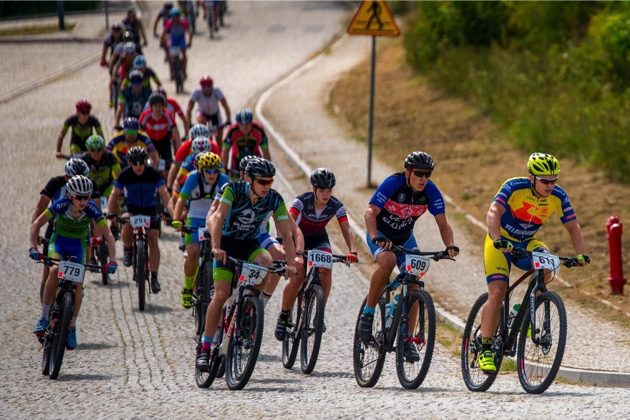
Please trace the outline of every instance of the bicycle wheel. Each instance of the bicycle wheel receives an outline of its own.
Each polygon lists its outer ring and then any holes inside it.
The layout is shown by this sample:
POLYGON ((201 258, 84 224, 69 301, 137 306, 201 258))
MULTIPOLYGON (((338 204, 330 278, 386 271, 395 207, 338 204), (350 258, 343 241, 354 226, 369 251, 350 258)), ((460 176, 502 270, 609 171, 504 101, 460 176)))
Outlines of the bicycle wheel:
MULTIPOLYGON (((201 370, 197 367, 195 361, 195 377, 196 383, 199 388, 209 388, 217 376, 217 371, 223 358, 218 356, 218 344, 212 349, 209 368, 207 371, 201 370)), ((197 336, 197 352, 201 347, 202 333, 197 336)), ((220 332, 216 337, 220 343, 223 335, 220 332)), ((202 326, 202 332, 205 327, 205 321, 202 326)))
POLYGON ((282 343, 282 358, 283 366, 287 369, 291 369, 295 361, 300 344, 301 335, 300 330, 300 323, 302 323, 302 309, 301 304, 302 294, 299 294, 291 309, 288 320, 289 324, 287 327, 285 338, 282 343))
POLYGON ((313 370, 317 361, 323 332, 324 316, 325 307, 323 290, 320 285, 314 284, 309 294, 306 304, 302 331, 301 360, 301 369, 303 373, 310 374, 313 370))
POLYGON ((53 328, 53 332, 50 357, 50 371, 49 375, 50 379, 55 379, 58 377, 62 363, 66 345, 70 322, 72 318, 73 306, 73 294, 69 291, 65 291, 60 301, 60 310, 56 325, 53 328))
POLYGON ((199 269, 196 281, 197 289, 197 303, 194 308, 196 335, 200 335, 202 332, 207 309, 211 299, 211 291, 213 287, 212 280, 212 268, 209 262, 204 261, 199 269))
POLYGON ((358 329, 360 317, 366 304, 366 300, 363 301, 357 319, 353 344, 353 362, 355 378, 360 387, 372 387, 377 383, 382 371, 385 359, 385 335, 384 331, 385 319, 385 305, 384 298, 381 296, 375 308, 375 312, 372 330, 373 338, 367 343, 362 341, 358 335, 358 329))
MULTIPOLYGON (((520 382, 526 393, 539 394, 545 391, 555 379, 563 357, 566 343, 567 329, 567 319, 565 306, 559 295, 551 291, 546 291, 537 298, 535 315, 536 331, 530 332, 531 321, 528 316, 521 326, 517 351, 517 368, 520 382), (538 343, 533 342, 534 337, 538 339, 538 343)), ((529 305, 522 310, 529 311, 529 305)))
MULTIPOLYGON (((101 266, 105 266, 108 262, 108 251, 107 246, 106 244, 102 244, 97 248, 98 259, 101 266)), ((101 274, 102 276, 102 283, 103 285, 107 285, 109 280, 109 276, 107 270, 102 270, 101 274)))
POLYGON ((114 112, 115 113, 117 109, 118 105, 118 101, 120 90, 120 85, 118 81, 115 81, 112 85, 112 96, 111 101, 113 106, 114 112))
POLYGON ((417 319, 415 321, 415 326, 411 333, 407 332, 398 334, 396 353, 396 357, 397 375, 402 386, 407 389, 414 389, 418 388, 425 378, 428 372, 431 362, 435 343, 436 325, 436 316, 433 301, 430 295, 425 290, 419 290, 411 293, 408 306, 410 309, 417 304, 419 310, 417 319), (404 343, 409 343, 414 346, 420 358, 417 362, 406 362, 404 354, 404 343))
POLYGON ((135 264, 134 268, 136 281, 137 281, 138 297, 138 306, 140 311, 144 311, 145 307, 146 295, 146 286, 148 279, 147 277, 145 257, 145 247, 144 240, 137 240, 135 244, 135 264))
MULTIPOLYGON (((481 310, 488 298, 488 293, 483 293, 475 302, 469 314, 464 331, 461 352, 461 367, 464 381, 468 389, 474 392, 484 392, 490 388, 496 378, 496 374, 486 374, 480 368, 477 360, 482 348, 481 339, 481 310)), ((498 373, 502 362, 502 351, 498 351, 495 357, 495 364, 498 373)), ((495 335, 495 340, 502 335, 499 327, 495 335)), ((500 312, 503 314, 503 307, 500 312)), ((503 315, 499 317, 502 319, 503 315)))
POLYGON ((229 342, 226 361, 226 381, 229 389, 234 390, 240 390, 247 384, 254 369, 262 341, 264 321, 263 304, 257 297, 246 296, 237 316, 236 324, 229 342))
POLYGON ((183 80, 181 68, 181 60, 178 54, 172 58, 172 72, 176 86, 176 93, 183 93, 183 80))

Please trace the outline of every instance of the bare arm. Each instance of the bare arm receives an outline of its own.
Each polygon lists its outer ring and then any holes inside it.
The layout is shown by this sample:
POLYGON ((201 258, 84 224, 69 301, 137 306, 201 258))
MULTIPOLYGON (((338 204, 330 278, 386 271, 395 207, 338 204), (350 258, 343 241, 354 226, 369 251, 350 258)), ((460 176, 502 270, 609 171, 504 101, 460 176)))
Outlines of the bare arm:
POLYGON ((226 121, 231 121, 231 112, 228 104, 226 98, 225 100, 225 97, 220 100, 221 105, 223 106, 226 117, 226 121))
POLYGON ((150 151, 149 155, 151 159, 152 163, 152 167, 156 169, 158 168, 160 158, 158 152, 155 150, 151 152, 150 151))
POLYGON ((192 111, 194 107, 195 102, 189 99, 186 112, 186 117, 189 122, 189 124, 192 124, 192 111))
POLYGON ((173 154, 175 155, 181 144, 180 136, 179 133, 178 129, 176 125, 174 125, 172 129, 172 140, 173 154))
POLYGON ((351 253, 355 252, 354 245, 354 236, 350 227, 350 225, 348 221, 344 221, 339 223, 340 228, 345 241, 348 247, 349 252, 351 253))
POLYGON ((42 226, 50 220, 50 216, 46 213, 42 213, 42 214, 38 216, 36 220, 31 224, 30 231, 30 237, 29 239, 31 248, 36 248, 38 243, 39 237, 39 232, 42 226))
POLYGON ((364 215, 364 219, 366 227, 367 232, 370 239, 374 239, 377 235, 377 227, 376 218, 380 212, 382 210, 376 206, 370 204, 367 209, 364 215))
POLYGON ((167 177, 167 187, 172 189, 177 174, 179 170, 181 164, 174 161, 173 161, 167 177))
POLYGON ((207 226, 206 226, 211 233, 212 250, 216 259, 225 263, 227 255, 221 248, 222 227, 226 216, 230 208, 226 203, 220 203, 217 210, 210 217, 210 223, 207 222, 207 226))
POLYGON ((296 254, 299 252, 303 253, 305 245, 304 238, 303 234, 293 218, 294 217, 290 217, 289 220, 291 230, 295 244, 296 254))
POLYGON ((181 218, 182 213, 185 207, 185 200, 183 200, 180 195, 178 199, 173 212, 173 220, 180 220, 181 218))
POLYGON ((454 239, 452 227, 449 223, 445 213, 435 216, 435 219, 438 225, 443 242, 448 249, 448 253, 450 257, 454 257, 458 255, 458 251, 448 247, 454 247, 454 239))
POLYGON ((116 261, 116 255, 115 240, 113 236, 109 227, 105 224, 104 226, 100 226, 96 225, 96 231, 102 235, 105 239, 107 243, 109 255, 109 261, 114 262, 116 261))
POLYGON ((221 161, 224 169, 225 167, 226 171, 228 169, 237 169, 235 168, 228 168, 228 164, 229 148, 223 148, 221 152, 221 161))
POLYGON ((32 223, 40 216, 50 203, 50 198, 43 194, 40 194, 40 197, 37 203, 34 211, 32 215, 31 222, 32 223))
POLYGON ((499 239, 500 239, 500 234, 501 218, 505 212, 505 208, 499 204, 494 201, 490 206, 487 215, 487 225, 488 233, 490 237, 493 241, 499 239))
POLYGON ((573 220, 563 225, 570 235, 573 247, 577 254, 586 254, 586 247, 584 239, 581 228, 577 220, 573 220))
POLYGON ((164 206, 172 217, 173 217, 171 210, 168 205, 169 201, 170 201, 170 197, 168 193, 165 185, 163 185, 159 187, 157 191, 161 199, 164 206))
MULTIPOLYGON (((295 275, 296 271, 295 266, 295 246, 292 240, 286 240, 282 242, 286 253, 287 268, 292 269, 286 271, 290 276, 295 275)), ((289 220, 279 220, 274 216, 275 225, 278 231, 283 238, 291 238, 292 236, 291 228, 289 220)))
POLYGON ((119 202, 120 198, 121 190, 116 187, 114 187, 108 199, 108 208, 107 210, 108 214, 117 215, 119 214, 119 202))
POLYGON ((63 138, 65 137, 67 130, 64 123, 64 125, 57 135, 56 152, 56 156, 59 157, 62 153, 63 138))

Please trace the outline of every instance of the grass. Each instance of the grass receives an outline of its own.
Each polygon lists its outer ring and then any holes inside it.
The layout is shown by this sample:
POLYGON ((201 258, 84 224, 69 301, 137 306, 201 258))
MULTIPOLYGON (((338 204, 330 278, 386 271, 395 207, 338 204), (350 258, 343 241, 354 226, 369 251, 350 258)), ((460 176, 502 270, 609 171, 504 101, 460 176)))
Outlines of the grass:
MULTIPOLYGON (((35 35, 53 33, 60 32, 57 23, 46 23, 48 24, 31 25, 27 26, 3 29, 0 29, 0 37, 5 36, 14 36, 35 35)), ((66 28, 65 31, 72 31, 77 23, 67 22, 65 24, 66 28)))

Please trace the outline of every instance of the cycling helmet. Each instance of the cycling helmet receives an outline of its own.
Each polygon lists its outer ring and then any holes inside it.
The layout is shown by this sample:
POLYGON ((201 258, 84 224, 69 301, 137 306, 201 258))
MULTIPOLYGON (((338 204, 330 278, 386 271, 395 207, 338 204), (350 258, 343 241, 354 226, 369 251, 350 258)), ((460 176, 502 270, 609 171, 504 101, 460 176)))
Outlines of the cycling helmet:
POLYGON ((146 59, 143 55, 139 55, 135 57, 133 61, 133 68, 136 69, 142 69, 146 67, 146 59))
POLYGON ((247 108, 242 108, 236 115, 236 119, 237 123, 242 124, 248 124, 252 122, 253 120, 253 113, 251 109, 247 108))
POLYGON ((136 52, 136 44, 132 41, 127 41, 123 46, 123 55, 130 55, 136 52))
POLYGON ((134 6, 129 6, 127 9, 127 13, 135 15, 136 14, 136 10, 134 6))
POLYGON ((123 127, 125 131, 129 130, 133 130, 136 131, 140 129, 140 126, 138 121, 137 118, 133 117, 128 117, 126 118, 125 118, 123 123, 123 127))
POLYGON ((142 83, 143 79, 143 73, 139 70, 132 70, 129 74, 128 78, 131 83, 134 84, 142 83))
POLYGON ((87 99, 80 99, 75 103, 75 107, 77 111, 77 112, 86 113, 86 114, 90 112, 92 107, 90 103, 87 99))
POLYGON ((210 150, 210 141, 208 137, 204 136, 197 136, 192 140, 191 145, 191 150, 194 154, 211 151, 210 150))
POLYGON ((169 1, 164 3, 163 7, 165 10, 169 10, 173 8, 173 3, 169 1))
POLYGON ((72 158, 67 161, 65 168, 65 172, 66 176, 71 177, 77 175, 81 175, 88 176, 89 168, 87 164, 84 160, 77 158, 72 158))
POLYGON ((122 27, 121 23, 117 23, 119 22, 115 23, 114 23, 111 28, 112 31, 122 31, 122 27))
POLYGON ((414 151, 408 155, 405 159, 404 164, 405 169, 411 170, 412 169, 434 170, 434 162, 430 154, 420 151, 414 151))
POLYGON ((94 134, 93 134, 86 139, 86 147, 88 151, 98 151, 102 150, 105 146, 105 140, 100 135, 94 134))
POLYGON ((313 187, 320 188, 332 188, 335 186, 336 182, 335 176, 332 171, 326 168, 317 168, 311 173, 310 178, 310 182, 313 187))
POLYGON ((205 169, 219 169, 223 167, 221 162, 221 158, 217 154, 210 152, 203 152, 197 156, 196 160, 197 168, 201 171, 205 169))
POLYGON ((209 75, 205 75, 203 76, 202 76, 199 82, 200 86, 204 87, 207 86, 213 86, 213 80, 209 75))
POLYGON ((158 92, 153 92, 149 97, 148 103, 149 101, 150 106, 152 106, 156 104, 162 104, 164 107, 166 104, 166 100, 163 95, 158 92))
POLYGON ((172 18, 180 17, 181 13, 180 9, 177 7, 172 7, 169 11, 169 16, 172 18))
POLYGON ((144 147, 136 146, 131 148, 130 148, 126 156, 128 161, 132 163, 134 163, 145 162, 148 158, 148 154, 144 147))
POLYGON ((268 160, 261 158, 256 159, 251 159, 247 164, 245 170, 246 174, 253 178, 264 177, 274 177, 276 172, 273 163, 268 160))
POLYGON ((93 184, 91 180, 87 176, 81 175, 75 175, 67 181, 66 186, 66 192, 74 196, 89 196, 92 194, 93 184))
POLYGON ((134 52, 135 50, 135 45, 134 40, 135 42, 135 36, 132 31, 126 30, 123 34, 122 40, 124 41, 122 42, 130 42, 134 43, 134 52))
POLYGON ((246 170, 246 165, 247 167, 248 162, 254 159, 259 159, 259 157, 255 155, 247 155, 243 157, 242 157, 239 162, 239 170, 244 171, 246 170))
POLYGON ((560 165, 558 159, 552 155, 544 153, 534 153, 530 155, 527 163, 527 167, 530 174, 537 176, 557 176, 560 171, 560 165))
POLYGON ((196 137, 202 136, 209 137, 210 133, 208 129, 205 125, 201 124, 196 124, 191 128, 190 133, 190 138, 193 139, 198 138, 196 137))

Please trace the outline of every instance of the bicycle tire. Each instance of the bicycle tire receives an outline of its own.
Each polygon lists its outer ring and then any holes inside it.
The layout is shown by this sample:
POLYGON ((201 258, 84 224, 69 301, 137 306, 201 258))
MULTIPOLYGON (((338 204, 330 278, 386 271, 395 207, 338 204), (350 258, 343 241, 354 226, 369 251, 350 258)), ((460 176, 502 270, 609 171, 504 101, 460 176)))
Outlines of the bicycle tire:
POLYGON ((71 291, 64 291, 60 301, 60 308, 59 317, 53 330, 53 334, 51 346, 50 365, 50 371, 49 375, 50 379, 57 379, 60 371, 63 360, 69 328, 69 325, 72 318, 74 297, 71 291))
POLYGON ((417 301, 419 308, 419 316, 412 337, 406 337, 407 334, 403 334, 399 332, 397 341, 396 354, 396 359, 397 373, 400 384, 407 389, 415 389, 419 387, 424 380, 427 374, 431 364, 434 348, 436 332, 436 315, 433 301, 429 293, 423 290, 416 290, 411 293, 409 297, 409 311, 417 301), (410 341, 415 347, 421 359, 417 362, 409 363, 405 361, 404 354, 404 342, 410 341))
POLYGON ((292 369, 295 362, 300 344, 301 337, 300 328, 300 324, 302 321, 302 308, 301 303, 302 295, 299 295, 292 307, 289 316, 289 323, 291 326, 287 327, 285 338, 282 343, 282 360, 283 366, 287 369, 292 369))
POLYGON ((242 306, 237 315, 236 324, 229 342, 226 360, 226 370, 225 375, 228 388, 232 390, 239 390, 245 387, 251 376, 256 364, 262 340, 264 323, 263 303, 256 297, 248 296, 244 298, 242 306), (250 345, 250 354, 245 363, 242 362, 242 352, 250 345), (247 313, 253 310, 253 314, 247 313))
MULTIPOLYGON (((537 344, 527 335, 531 321, 529 317, 521 325, 517 350, 517 368, 520 383, 525 391, 532 394, 541 394, 551 385, 557 374, 564 355, 567 333, 567 318, 565 306, 559 295, 552 291, 546 291, 536 298, 536 319, 537 331, 543 330, 539 336, 541 343, 537 344), (548 355, 555 344, 556 351, 550 362, 541 362, 541 358, 548 355), (553 315, 552 305, 558 313, 553 315), (540 377, 540 381, 534 382, 535 377, 540 377), (558 337, 554 336, 553 331, 557 331, 558 337)), ((529 311, 529 304, 523 310, 529 311)))
POLYGON ((210 302, 212 283, 212 268, 209 262, 204 261, 199 269, 196 284, 202 286, 197 290, 201 293, 198 293, 200 299, 195 307, 195 319, 196 335, 202 334, 207 308, 210 302))
POLYGON ((316 364, 321 344, 323 330, 325 306, 323 288, 318 284, 314 284, 308 296, 304 313, 304 326, 301 331, 301 369, 303 373, 308 374, 312 373, 316 364), (308 351, 311 343, 313 347, 308 351))
MULTIPOLYGON (((51 341, 52 336, 50 332, 49 328, 47 328, 44 335, 42 343, 42 375, 48 376, 50 372, 50 358, 52 343, 52 339, 51 341)), ((52 308, 49 312, 49 319, 53 320, 52 319, 52 308)))
MULTIPOLYGON (((463 378, 466 385, 469 390, 475 392, 484 392, 489 389, 496 379, 497 374, 486 374, 479 368, 477 358, 481 350, 481 337, 480 324, 481 310, 488 298, 488 293, 485 293, 477 298, 469 314, 464 331, 461 350, 461 366, 463 378)), ((502 352, 498 352, 495 357, 495 365, 498 373, 503 359, 502 352)), ((495 334, 496 336, 501 334, 500 327, 495 334)))
MULTIPOLYGON (((107 246, 106 244, 102 244, 97 248, 98 258, 101 266, 105 266, 108 262, 108 251, 107 246)), ((107 270, 102 270, 101 274, 102 278, 102 283, 103 285, 107 285, 109 281, 109 277, 107 270)))
POLYGON ((385 335, 383 327, 385 324, 385 302, 383 296, 381 296, 375 308, 376 310, 374 318, 373 330, 375 340, 369 343, 365 343, 358 337, 358 328, 360 318, 366 303, 366 298, 362 304, 357 319, 353 344, 353 365, 355 377, 357 384, 361 387, 373 387, 378 381, 382 372, 385 360, 385 335), (374 369, 363 372, 366 366, 374 364, 374 369), (367 364, 365 361, 366 352, 368 355, 367 364))
POLYGON ((134 269, 137 283, 138 295, 138 307, 140 311, 144 311, 145 307, 146 299, 146 285, 148 280, 147 275, 146 269, 145 254, 144 252, 145 248, 144 240, 135 240, 135 254, 136 252, 134 269))
POLYGON ((179 55, 172 57, 172 72, 176 87, 176 93, 183 93, 183 79, 181 69, 181 60, 179 55))
POLYGON ((113 106, 114 112, 115 113, 116 113, 118 106, 119 91, 120 85, 118 81, 115 81, 112 85, 112 95, 113 97, 111 98, 113 106))

